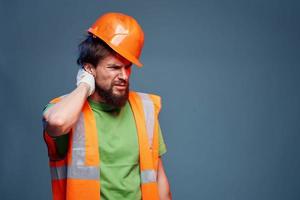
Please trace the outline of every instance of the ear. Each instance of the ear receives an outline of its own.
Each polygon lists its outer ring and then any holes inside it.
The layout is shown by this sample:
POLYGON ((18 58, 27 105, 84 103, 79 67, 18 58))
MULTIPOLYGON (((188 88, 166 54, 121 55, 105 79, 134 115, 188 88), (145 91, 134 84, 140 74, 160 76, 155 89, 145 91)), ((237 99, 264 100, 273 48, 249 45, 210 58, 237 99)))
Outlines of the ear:
POLYGON ((85 63, 83 66, 84 70, 91 74, 95 77, 96 76, 96 72, 95 68, 92 64, 88 63, 85 63))

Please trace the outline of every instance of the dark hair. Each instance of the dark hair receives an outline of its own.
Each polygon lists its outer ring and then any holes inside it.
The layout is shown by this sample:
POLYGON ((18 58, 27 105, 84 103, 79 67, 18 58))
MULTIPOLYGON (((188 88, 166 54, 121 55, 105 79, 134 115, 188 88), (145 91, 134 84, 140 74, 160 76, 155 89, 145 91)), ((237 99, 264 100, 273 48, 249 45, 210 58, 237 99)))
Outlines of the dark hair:
POLYGON ((110 54, 115 54, 114 50, 109 47, 104 41, 97 37, 91 34, 88 34, 84 40, 80 43, 78 47, 79 51, 79 55, 77 60, 77 64, 81 66, 82 66, 86 63, 89 63, 96 67, 100 61, 110 54))

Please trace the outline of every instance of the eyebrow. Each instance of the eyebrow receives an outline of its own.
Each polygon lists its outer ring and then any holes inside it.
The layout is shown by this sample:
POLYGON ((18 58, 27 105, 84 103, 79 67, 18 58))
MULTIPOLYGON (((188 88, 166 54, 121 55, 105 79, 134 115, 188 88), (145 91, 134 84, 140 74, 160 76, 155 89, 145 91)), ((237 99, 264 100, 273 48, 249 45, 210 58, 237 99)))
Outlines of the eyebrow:
MULTIPOLYGON (((114 64, 109 64, 106 66, 111 67, 122 67, 122 65, 114 64)), ((133 64, 131 63, 127 65, 125 65, 125 67, 129 67, 133 64)))
POLYGON ((106 66, 111 67, 123 67, 121 65, 115 64, 109 64, 106 66))

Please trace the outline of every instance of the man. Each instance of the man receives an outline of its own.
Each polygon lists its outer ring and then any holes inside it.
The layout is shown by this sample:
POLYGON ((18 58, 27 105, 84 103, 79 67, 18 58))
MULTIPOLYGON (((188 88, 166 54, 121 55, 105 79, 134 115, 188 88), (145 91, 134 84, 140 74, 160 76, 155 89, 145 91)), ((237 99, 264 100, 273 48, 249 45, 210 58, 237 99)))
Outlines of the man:
POLYGON ((79 46, 79 57, 77 62, 81 67, 77 75, 77 88, 67 95, 53 99, 46 107, 43 114, 44 130, 44 136, 48 149, 50 164, 52 183, 53 199, 58 200, 64 199, 73 200, 103 199, 116 200, 124 199, 129 200, 144 199, 142 200, 171 199, 168 181, 160 157, 166 150, 158 120, 158 114, 160 110, 160 97, 153 95, 129 91, 129 83, 132 63, 140 67, 142 66, 139 60, 144 40, 144 34, 136 20, 129 16, 119 13, 107 13, 99 18, 88 30, 88 36, 79 46))

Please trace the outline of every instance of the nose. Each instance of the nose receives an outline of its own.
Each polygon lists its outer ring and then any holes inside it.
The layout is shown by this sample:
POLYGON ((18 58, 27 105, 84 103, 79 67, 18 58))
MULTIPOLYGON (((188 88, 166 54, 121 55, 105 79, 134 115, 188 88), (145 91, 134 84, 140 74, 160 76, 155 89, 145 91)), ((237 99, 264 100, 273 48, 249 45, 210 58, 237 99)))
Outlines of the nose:
POLYGON ((122 80, 128 81, 130 74, 130 69, 123 67, 120 69, 119 78, 120 79, 124 79, 122 80))

